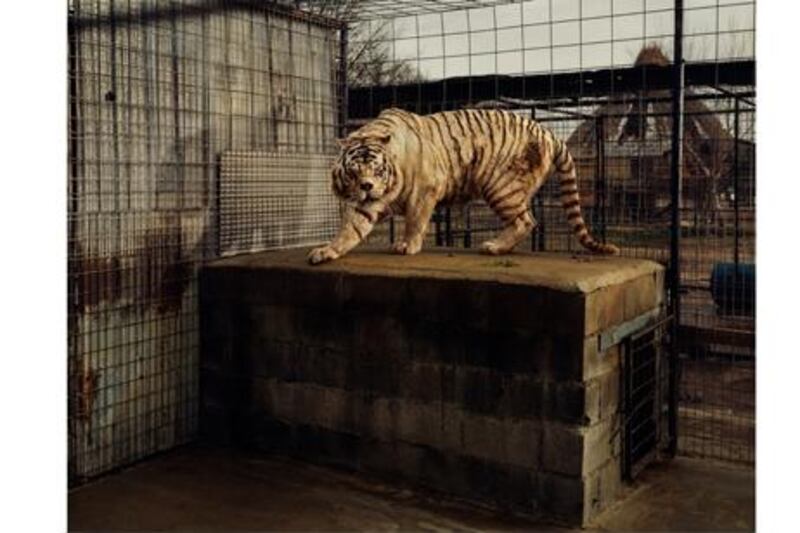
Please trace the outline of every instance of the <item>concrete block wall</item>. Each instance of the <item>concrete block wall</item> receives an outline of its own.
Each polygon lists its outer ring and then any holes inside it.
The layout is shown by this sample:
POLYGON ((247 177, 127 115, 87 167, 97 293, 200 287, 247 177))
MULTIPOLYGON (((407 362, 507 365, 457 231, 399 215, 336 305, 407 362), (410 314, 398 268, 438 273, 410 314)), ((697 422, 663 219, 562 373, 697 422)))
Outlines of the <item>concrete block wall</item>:
POLYGON ((582 526, 617 496, 621 474, 620 345, 599 352, 599 335, 657 308, 662 304, 663 269, 653 263, 624 259, 577 260, 564 256, 517 254, 509 264, 467 252, 433 252, 406 258, 365 250, 321 268, 306 267, 302 250, 232 258, 214 263, 201 274, 202 358, 201 383, 201 428, 205 437, 218 442, 243 445, 397 478, 471 500, 582 526))

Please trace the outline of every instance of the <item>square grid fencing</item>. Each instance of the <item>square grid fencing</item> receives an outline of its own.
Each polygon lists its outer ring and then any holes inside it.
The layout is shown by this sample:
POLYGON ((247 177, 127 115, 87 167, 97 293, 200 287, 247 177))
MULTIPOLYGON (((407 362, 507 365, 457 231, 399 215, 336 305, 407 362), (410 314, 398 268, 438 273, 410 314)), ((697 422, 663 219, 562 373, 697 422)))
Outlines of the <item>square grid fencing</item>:
MULTIPOLYGON (((668 446, 679 453, 753 464, 755 416, 754 284, 755 258, 755 2, 751 0, 573 0, 491 1, 337 0, 301 2, 166 0, 69 0, 69 264, 69 473, 74 484, 194 439, 197 434, 198 329, 197 270, 205 261, 225 255, 314 244, 330 239, 338 227, 338 205, 328 186, 327 168, 336 152, 335 140, 392 106, 423 113, 462 108, 505 109, 537 119, 565 139, 577 162, 583 213, 597 238, 620 245, 625 255, 658 260, 669 267, 671 315, 648 333, 629 342, 631 368, 645 368, 643 379, 629 374, 620 388, 631 392, 628 454, 637 461, 662 434, 678 435, 668 446), (636 443, 637 427, 651 428, 636 443), (673 164, 676 147, 681 166, 673 164)), ((463 207, 440 207, 432 223, 427 246, 475 247, 499 228, 493 214, 479 202, 463 207)), ((579 253, 558 200, 556 183, 550 181, 531 203, 539 225, 523 249, 579 253)), ((397 216, 375 230, 369 241, 388 244, 403 225, 397 216)))
POLYGON ((287 6, 258 2, 184 2, 153 0, 69 1, 69 263, 69 471, 72 484, 194 439, 197 435, 199 314, 196 273, 203 262, 221 255, 323 242, 333 234, 338 207, 327 186, 327 167, 343 122, 342 23, 287 6))
MULTIPOLYGON (((525 2, 473 2, 469 9, 447 3, 400 2, 396 11, 378 8, 358 11, 350 29, 348 127, 354 129, 391 106, 423 114, 461 108, 504 109, 536 119, 566 141, 577 163, 582 208, 596 238, 619 245, 625 255, 661 261, 671 272, 670 300, 674 328, 658 327, 664 350, 674 350, 674 365, 657 365, 660 374, 651 378, 650 401, 657 395, 674 419, 662 429, 678 439, 668 446, 677 453, 754 464, 755 428, 754 274, 755 270, 755 118, 754 1, 699 0, 686 2, 647 0, 617 1, 542 0, 525 2), (656 386, 674 374, 675 392, 656 386)), ((442 206, 435 215, 427 245, 474 247, 500 229, 495 215, 480 201, 462 208, 442 206)), ((580 252, 580 246, 569 231, 554 179, 534 197, 532 209, 539 226, 523 246, 535 251, 580 252)), ((403 225, 398 218, 372 237, 374 241, 392 241, 403 225)), ((637 353, 657 353, 636 348, 637 353)))

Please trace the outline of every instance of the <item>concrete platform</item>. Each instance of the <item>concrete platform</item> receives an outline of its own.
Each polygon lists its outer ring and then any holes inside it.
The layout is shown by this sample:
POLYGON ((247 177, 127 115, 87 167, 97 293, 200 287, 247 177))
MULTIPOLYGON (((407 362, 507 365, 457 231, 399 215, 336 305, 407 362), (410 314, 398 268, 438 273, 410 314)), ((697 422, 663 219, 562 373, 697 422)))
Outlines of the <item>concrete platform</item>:
MULTIPOLYGON (((69 531, 200 531, 204 530, 229 531, 334 531, 461 530, 544 531, 558 528, 441 499, 400 486, 391 486, 367 477, 284 459, 205 448, 189 448, 173 452, 74 490, 68 495, 69 531)), ((730 531, 754 529, 754 471, 690 459, 680 459, 644 472, 626 500, 597 517, 590 529, 638 531, 730 531)))
POLYGON ((461 498, 576 525, 584 524, 615 500, 621 482, 620 340, 657 318, 663 302, 663 267, 650 261, 618 258, 520 253, 498 259, 463 250, 437 250, 407 257, 364 249, 318 268, 306 265, 306 250, 289 250, 215 261, 201 272, 201 429, 208 442, 243 446, 385 476, 461 498))
POLYGON ((213 261, 210 265, 212 269, 271 270, 283 270, 303 272, 326 272, 399 278, 424 278, 485 281, 545 287, 564 291, 589 293, 599 288, 619 284, 663 269, 653 262, 630 258, 581 254, 519 252, 497 257, 480 254, 477 250, 437 247, 412 256, 396 255, 383 248, 361 247, 336 261, 312 267, 306 263, 307 249, 301 248, 276 252, 245 254, 213 261))

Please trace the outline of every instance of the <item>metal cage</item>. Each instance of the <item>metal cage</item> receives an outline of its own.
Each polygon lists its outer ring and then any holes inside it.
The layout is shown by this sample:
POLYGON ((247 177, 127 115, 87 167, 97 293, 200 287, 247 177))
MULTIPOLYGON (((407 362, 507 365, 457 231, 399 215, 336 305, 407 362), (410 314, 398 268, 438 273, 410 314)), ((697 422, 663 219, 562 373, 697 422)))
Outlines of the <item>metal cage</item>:
MULTIPOLYGON (((392 106, 422 113, 469 107, 508 109, 537 119, 566 141, 576 160, 584 213, 597 239, 619 244, 625 254, 661 262, 669 268, 670 327, 662 325, 630 343, 632 368, 656 354, 669 385, 660 397, 669 408, 666 445, 672 452, 754 463, 755 93, 755 0, 456 0, 216 1, 197 0, 69 0, 68 216, 69 228, 69 472, 73 484, 196 438, 197 425, 197 270, 203 262, 223 255, 319 243, 337 231, 338 206, 327 185, 327 168, 336 150, 335 140, 392 106), (670 353, 654 349, 668 339, 670 353)), ((441 205, 434 216, 426 245, 474 247, 500 228, 491 210, 478 201, 461 209, 441 205)), ((558 202, 557 187, 551 182, 535 197, 531 207, 540 226, 522 246, 533 251, 579 252, 558 202)), ((372 243, 391 242, 404 221, 395 216, 369 236, 372 243)), ((631 471, 642 458, 631 450, 631 471)))

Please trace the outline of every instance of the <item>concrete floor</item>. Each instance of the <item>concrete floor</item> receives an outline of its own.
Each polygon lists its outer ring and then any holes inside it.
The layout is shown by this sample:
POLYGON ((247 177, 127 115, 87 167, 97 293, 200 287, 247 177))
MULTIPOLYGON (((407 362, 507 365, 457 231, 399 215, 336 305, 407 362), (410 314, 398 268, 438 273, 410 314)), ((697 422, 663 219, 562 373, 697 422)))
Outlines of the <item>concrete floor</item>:
POLYGON ((643 471, 618 502, 599 516, 595 524, 596 529, 615 531, 721 531, 755 530, 755 469, 706 460, 679 457, 673 460, 653 465, 643 471))
MULTIPOLYGON (((110 475, 70 492, 68 505, 70 530, 317 530, 507 530, 528 531, 557 529, 552 526, 533 523, 522 518, 440 500, 434 497, 344 472, 288 460, 193 447, 172 452, 117 474, 110 475)), ((594 528, 608 530, 670 530, 677 531, 754 529, 754 474, 752 469, 740 469, 681 458, 667 464, 649 468, 628 491, 627 498, 599 517, 594 528)))

